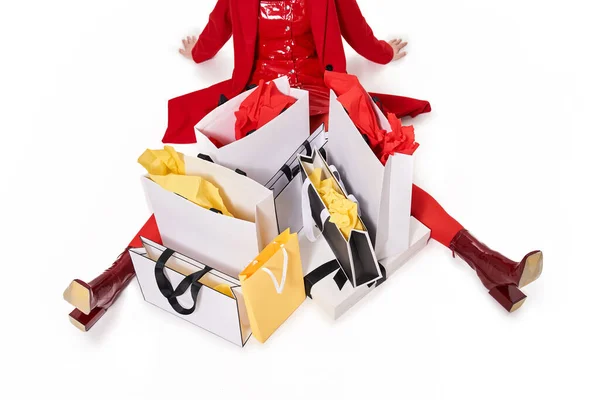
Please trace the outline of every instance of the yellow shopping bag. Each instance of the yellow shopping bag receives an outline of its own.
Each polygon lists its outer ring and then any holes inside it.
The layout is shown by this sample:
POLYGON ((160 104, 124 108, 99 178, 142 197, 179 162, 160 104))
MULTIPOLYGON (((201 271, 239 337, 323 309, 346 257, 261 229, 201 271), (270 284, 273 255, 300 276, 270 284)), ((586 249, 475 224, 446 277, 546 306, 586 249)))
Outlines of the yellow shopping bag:
POLYGON ((239 275, 252 332, 258 341, 264 343, 271 335, 300 305, 305 299, 305 291, 299 246, 297 234, 291 234, 289 228, 272 241, 239 275))

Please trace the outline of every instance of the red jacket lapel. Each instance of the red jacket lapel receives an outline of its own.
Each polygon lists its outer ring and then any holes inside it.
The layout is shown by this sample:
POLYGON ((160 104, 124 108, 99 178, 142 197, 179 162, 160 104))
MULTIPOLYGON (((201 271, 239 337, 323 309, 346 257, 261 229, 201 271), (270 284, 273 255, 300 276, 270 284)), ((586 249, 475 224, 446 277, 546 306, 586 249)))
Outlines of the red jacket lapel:
POLYGON ((346 72, 346 63, 337 12, 335 4, 335 0, 310 0, 311 26, 319 58, 324 68, 331 69, 338 72, 346 72))
POLYGON ((310 0, 309 4, 311 16, 311 27, 319 59, 323 62, 323 58, 325 53, 325 31, 327 19, 328 4, 330 0, 310 0))

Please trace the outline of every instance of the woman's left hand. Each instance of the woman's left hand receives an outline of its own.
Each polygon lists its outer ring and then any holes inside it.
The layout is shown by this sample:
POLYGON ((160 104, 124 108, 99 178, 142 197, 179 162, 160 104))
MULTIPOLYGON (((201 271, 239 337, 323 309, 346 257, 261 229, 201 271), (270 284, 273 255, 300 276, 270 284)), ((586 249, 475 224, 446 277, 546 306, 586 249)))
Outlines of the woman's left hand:
POLYGON ((398 60, 406 56, 407 52, 403 50, 407 43, 401 39, 394 39, 388 42, 390 44, 394 51, 394 55, 393 60, 394 61, 398 60))

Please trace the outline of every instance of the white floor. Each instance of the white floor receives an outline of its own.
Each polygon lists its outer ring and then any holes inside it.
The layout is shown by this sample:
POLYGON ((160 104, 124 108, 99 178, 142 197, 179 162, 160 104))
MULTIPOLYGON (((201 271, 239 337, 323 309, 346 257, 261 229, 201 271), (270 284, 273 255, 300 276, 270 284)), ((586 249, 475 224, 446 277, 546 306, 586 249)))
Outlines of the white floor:
POLYGON ((591 1, 426 1, 358 0, 367 18, 380 38, 401 37, 409 41, 407 59, 385 67, 375 66, 348 50, 349 71, 358 74, 367 89, 431 100, 433 112, 413 119, 419 143, 415 182, 433 194, 465 226, 491 246, 516 259, 537 247, 545 252, 545 270, 540 280, 525 288, 528 299, 519 311, 510 316, 492 300, 471 269, 434 241, 382 286, 334 323, 309 299, 264 346, 252 339, 243 351, 144 302, 135 281, 92 331, 83 335, 69 324, 62 290, 74 276, 87 280, 110 264, 149 215, 138 178, 144 170, 135 161, 146 148, 157 148, 164 132, 168 99, 229 77, 233 64, 231 43, 213 60, 199 67, 176 54, 181 36, 199 33, 215 0, 166 2, 133 0, 106 0, 102 2, 33 1, 0 5, 0 130, 4 144, 1 218, 4 277, 1 291, 3 390, 13 398, 181 398, 317 399, 322 398, 486 399, 597 398, 598 320, 600 268, 596 254, 598 217, 598 158, 598 98, 597 13, 591 1))

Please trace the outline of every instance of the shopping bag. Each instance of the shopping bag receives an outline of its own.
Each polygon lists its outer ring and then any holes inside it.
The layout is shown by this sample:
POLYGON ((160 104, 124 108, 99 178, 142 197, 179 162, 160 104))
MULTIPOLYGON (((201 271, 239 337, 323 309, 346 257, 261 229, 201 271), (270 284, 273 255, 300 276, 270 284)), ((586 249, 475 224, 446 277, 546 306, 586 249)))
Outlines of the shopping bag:
POLYGON ((242 103, 255 89, 248 90, 222 104, 207 115, 195 126, 197 143, 193 145, 187 145, 185 152, 189 154, 189 147, 193 148, 194 154, 203 154, 216 163, 234 169, 239 169, 243 171, 251 178, 264 185, 272 178, 296 149, 300 147, 310 134, 308 96, 308 92, 290 87, 286 76, 273 81, 281 92, 297 99, 295 103, 278 116, 246 137, 236 141, 235 136, 236 112, 242 103), (219 148, 213 143, 214 139, 224 145, 219 148))
POLYGON ((327 137, 324 125, 321 125, 318 129, 314 131, 306 141, 289 156, 284 165, 281 166, 277 172, 264 186, 273 191, 274 198, 279 230, 281 232, 288 228, 293 232, 299 232, 302 228, 303 224, 301 214, 302 207, 301 198, 302 179, 300 175, 300 167, 297 155, 300 154, 310 156, 314 150, 324 152, 324 147, 327 141, 327 137))
POLYGON ((263 344, 283 322, 299 307, 306 297, 305 292, 301 260, 297 234, 291 234, 288 228, 263 250, 239 275, 250 323, 254 337, 263 344))
POLYGON ((170 313, 178 316, 239 346, 243 346, 251 335, 251 330, 243 294, 239 280, 200 262, 145 238, 141 238, 142 247, 129 249, 138 282, 145 300, 150 303, 170 313))
POLYGON ((332 216, 321 196, 309 178, 315 169, 320 169, 324 179, 330 179, 337 192, 342 194, 346 199, 356 201, 355 197, 348 194, 338 177, 337 170, 331 168, 324 159, 321 152, 315 152, 309 157, 302 155, 298 156, 300 163, 303 181, 302 192, 302 205, 303 233, 310 241, 315 242, 321 232, 336 258, 342 273, 354 288, 376 282, 382 278, 383 274, 375 253, 368 231, 359 215, 355 216, 362 229, 350 229, 347 237, 336 223, 332 222, 332 216), (315 233, 315 223, 318 230, 315 233))
POLYGON ((310 242, 303 232, 299 232, 299 240, 303 265, 306 294, 327 314, 333 319, 337 319, 359 302, 369 293, 379 287, 394 274, 404 264, 425 247, 430 236, 430 230, 413 217, 411 217, 410 236, 410 246, 408 250, 399 255, 378 261, 385 277, 372 284, 355 287, 348 283, 340 269, 336 258, 323 236, 319 237, 316 242, 310 242))
POLYGON ((202 262, 231 276, 237 276, 249 261, 278 235, 277 221, 272 192, 253 180, 239 173, 217 164, 194 157, 184 156, 186 175, 199 176, 217 186, 222 199, 228 210, 233 216, 224 215, 220 210, 204 208, 175 193, 166 190, 146 176, 142 176, 142 183, 149 205, 154 215, 165 246, 202 262))
MULTIPOLYGON (((390 155, 384 167, 373 152, 342 106, 337 100, 335 93, 331 90, 328 141, 328 161, 337 167, 348 190, 355 194, 361 207, 362 217, 371 235, 376 255, 379 260, 398 255, 406 251, 410 243, 409 232, 410 226, 414 156, 402 154, 390 155)), ((372 106, 375 110, 380 127, 387 131, 391 130, 390 124, 378 107, 370 100, 372 106)))

